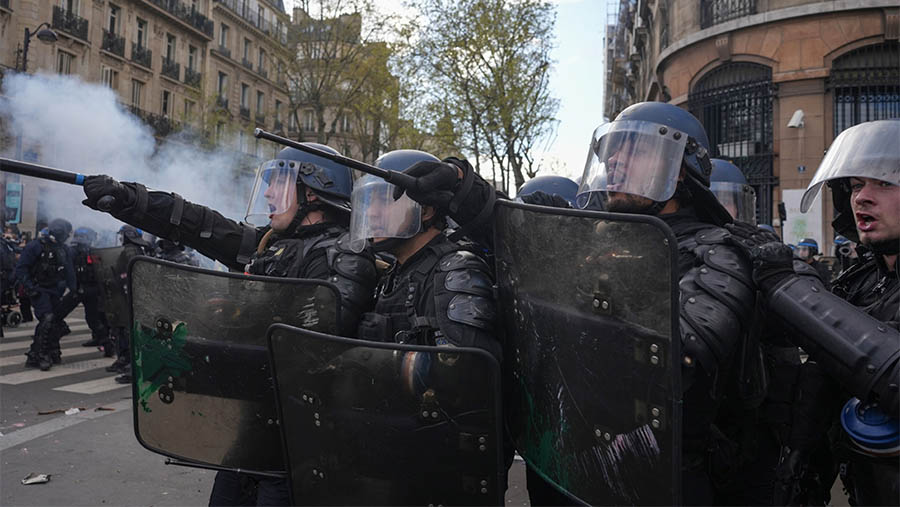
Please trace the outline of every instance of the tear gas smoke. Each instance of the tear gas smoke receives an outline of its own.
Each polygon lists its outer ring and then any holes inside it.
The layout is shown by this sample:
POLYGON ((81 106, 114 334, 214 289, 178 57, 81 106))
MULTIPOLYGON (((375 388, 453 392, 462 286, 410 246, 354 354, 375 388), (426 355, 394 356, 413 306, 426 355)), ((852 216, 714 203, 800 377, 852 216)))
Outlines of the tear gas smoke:
MULTIPOLYGON (((242 219, 252 186, 253 168, 242 165, 239 154, 222 150, 212 151, 170 140, 157 144, 150 128, 116 101, 116 93, 108 87, 84 82, 73 76, 13 74, 6 77, 3 84, 4 101, 0 101, 0 118, 14 142, 5 148, 4 157, 16 158, 16 136, 20 136, 22 151, 38 153, 38 163, 89 175, 107 174, 119 180, 140 182, 150 188, 176 192, 189 201, 208 206, 235 220, 242 219)), ((82 205, 83 193, 79 187, 48 182, 43 185, 46 190, 38 198, 41 215, 48 218, 64 217, 76 227, 87 226, 99 232, 119 229, 122 223, 107 214, 92 210, 82 205)), ((270 156, 278 147, 266 142, 265 156, 270 156)), ((21 177, 25 185, 37 183, 30 178, 21 177)))

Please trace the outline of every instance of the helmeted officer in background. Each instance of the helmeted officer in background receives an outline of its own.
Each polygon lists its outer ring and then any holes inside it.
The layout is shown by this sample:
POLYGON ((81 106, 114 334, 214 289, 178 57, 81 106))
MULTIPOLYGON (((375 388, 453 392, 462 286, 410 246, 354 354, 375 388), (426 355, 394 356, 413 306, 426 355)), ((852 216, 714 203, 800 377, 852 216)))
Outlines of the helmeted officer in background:
POLYGON ((102 309, 101 293, 91 257, 91 247, 97 236, 95 231, 86 227, 79 227, 74 232, 72 245, 70 249, 78 287, 77 291, 67 293, 61 302, 59 313, 56 318, 61 321, 79 304, 83 304, 85 313, 85 319, 92 333, 92 339, 81 345, 88 347, 94 346, 103 347, 105 357, 113 357, 113 345, 110 339, 108 322, 102 309))
MULTIPOLYGON (((113 269, 120 289, 117 293, 127 298, 128 292, 128 267, 130 260, 137 256, 148 255, 152 252, 152 245, 143 238, 143 231, 130 225, 123 225, 120 229, 118 234, 120 242, 124 250, 120 253, 113 269)), ((114 379, 119 383, 126 384, 132 382, 131 370, 130 329, 119 325, 110 331, 116 338, 117 359, 113 364, 106 368, 107 371, 122 373, 114 379)))
MULTIPOLYGON (((140 183, 120 183, 107 176, 87 177, 85 183, 86 205, 96 209, 98 200, 108 195, 115 198, 111 212, 116 218, 141 227, 160 237, 195 249, 203 255, 221 262, 231 269, 256 275, 327 280, 337 286, 341 294, 341 334, 353 337, 356 333, 360 315, 371 308, 376 276, 372 252, 366 248, 357 253, 350 250, 347 229, 350 219, 351 169, 332 161, 291 148, 283 148, 275 159, 259 165, 244 223, 228 219, 215 210, 187 201, 175 193, 149 191, 140 183)), ((286 481, 231 472, 218 472, 210 499, 210 505, 286 505, 289 501, 286 481)), ((313 147, 337 154, 332 148, 309 142, 313 147)))
POLYGON ((856 249, 856 244, 842 235, 836 235, 834 239, 834 246, 835 256, 837 260, 832 268, 832 279, 836 278, 844 271, 853 265, 859 262, 860 258, 856 249))
POLYGON ((826 285, 830 283, 831 277, 828 267, 822 262, 816 258, 820 253, 818 244, 816 240, 812 238, 803 238, 797 245, 794 255, 801 260, 816 270, 826 285))
POLYGON ((551 196, 549 201, 543 205, 547 205, 561 207, 565 207, 559 202, 554 202, 553 196, 555 195, 565 200, 569 207, 575 207, 575 200, 578 189, 578 184, 574 181, 563 176, 555 175, 539 175, 527 181, 517 190, 516 198, 525 202, 526 196, 534 196, 528 200, 530 204, 535 204, 542 205, 539 199, 546 199, 546 196, 551 196))
POLYGON ((43 371, 49 370, 52 364, 59 364, 61 360, 59 341, 63 331, 56 321, 56 313, 65 290, 74 291, 78 289, 70 253, 65 243, 72 231, 72 226, 68 221, 58 218, 51 221, 46 232, 41 234, 25 247, 16 266, 16 276, 31 300, 35 315, 38 320, 32 345, 27 353, 26 367, 38 367, 43 371))
POLYGON ((897 266, 900 238, 900 120, 882 120, 860 124, 844 131, 834 140, 801 201, 801 211, 808 210, 823 184, 830 186, 836 215, 832 223, 835 231, 871 252, 871 256, 842 273, 829 293, 823 285, 794 273, 791 251, 782 244, 768 241, 754 248, 754 278, 766 295, 770 311, 792 329, 799 344, 819 365, 826 376, 818 390, 811 393, 820 399, 818 419, 832 423, 820 429, 822 435, 839 433, 827 450, 810 457, 801 448, 790 458, 799 476, 805 462, 817 470, 832 470, 832 475, 819 481, 824 499, 839 468, 851 505, 896 505, 900 494, 900 472, 897 454, 900 444, 898 425, 900 373, 900 283, 897 266))
MULTIPOLYGON (((723 226, 732 222, 732 217, 709 189, 711 168, 708 138, 700 122, 685 110, 665 103, 646 102, 628 107, 613 121, 596 129, 576 203, 579 207, 623 213, 653 214, 666 222, 678 239, 679 259, 681 333, 683 357, 682 384, 684 389, 682 478, 685 504, 708 504, 741 501, 729 496, 729 489, 742 478, 735 476, 741 427, 731 427, 735 422, 721 414, 742 412, 743 408, 761 403, 765 388, 758 365, 740 365, 737 358, 759 358, 758 343, 751 335, 757 291, 751 277, 751 264, 743 249, 723 226), (738 407, 723 412, 723 406, 738 407)), ((420 162, 406 173, 417 178, 416 186, 406 193, 424 205, 452 205, 450 216, 478 240, 491 245, 490 215, 495 192, 466 162, 453 158, 440 162, 420 162)), ((529 491, 534 505, 567 502, 553 491, 536 499, 531 486, 540 487, 532 474, 529 491)), ((767 234, 745 223, 755 234, 767 234)))
POLYGON ((196 258, 186 251, 184 246, 164 238, 161 238, 156 241, 156 248, 155 257, 169 261, 192 266, 199 266, 199 262, 196 258))
POLYGON ((754 189, 750 186, 742 170, 728 160, 711 158, 712 171, 710 177, 710 189, 724 207, 735 220, 752 224, 756 224, 756 197, 754 189))
MULTIPOLYGON (((446 210, 433 206, 423 206, 406 196, 394 200, 394 186, 378 177, 368 175, 356 180, 353 192, 350 242, 352 250, 361 251, 370 243, 375 250, 389 252, 396 260, 379 282, 374 310, 363 315, 358 338, 378 341, 452 347, 475 347, 485 349, 499 359, 502 353, 495 332, 496 307, 492 290, 493 278, 491 267, 477 252, 475 245, 454 241, 444 235, 446 210)), ((375 165, 383 169, 402 171, 421 161, 440 162, 437 158, 427 153, 415 150, 396 150, 380 156, 375 165)))

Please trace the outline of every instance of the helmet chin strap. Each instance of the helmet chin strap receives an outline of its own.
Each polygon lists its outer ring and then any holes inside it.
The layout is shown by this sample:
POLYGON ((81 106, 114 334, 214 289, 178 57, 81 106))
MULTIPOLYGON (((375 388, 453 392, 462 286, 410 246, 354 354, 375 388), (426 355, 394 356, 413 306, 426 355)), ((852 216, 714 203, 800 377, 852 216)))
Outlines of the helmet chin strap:
POLYGON ((322 202, 318 200, 314 201, 309 201, 306 194, 306 188, 298 183, 297 187, 298 205, 298 209, 289 225, 281 234, 290 236, 296 233, 300 227, 304 227, 302 223, 310 212, 322 209, 322 202))

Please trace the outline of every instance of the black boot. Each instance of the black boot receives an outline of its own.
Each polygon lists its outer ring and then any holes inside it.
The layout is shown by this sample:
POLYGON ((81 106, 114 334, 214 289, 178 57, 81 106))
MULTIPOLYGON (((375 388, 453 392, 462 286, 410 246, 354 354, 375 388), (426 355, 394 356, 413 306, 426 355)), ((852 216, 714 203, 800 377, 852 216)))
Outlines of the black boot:
POLYGON ((132 381, 132 370, 130 364, 126 364, 126 365, 122 372, 122 375, 116 377, 115 380, 117 383, 124 384, 130 384, 132 381))
POLYGON ((93 338, 90 340, 82 343, 81 346, 86 347, 102 346, 103 344, 95 338, 93 338))
POLYGON ((128 364, 127 359, 123 356, 119 356, 110 366, 106 367, 106 371, 109 372, 120 373, 124 373, 124 369, 128 364))

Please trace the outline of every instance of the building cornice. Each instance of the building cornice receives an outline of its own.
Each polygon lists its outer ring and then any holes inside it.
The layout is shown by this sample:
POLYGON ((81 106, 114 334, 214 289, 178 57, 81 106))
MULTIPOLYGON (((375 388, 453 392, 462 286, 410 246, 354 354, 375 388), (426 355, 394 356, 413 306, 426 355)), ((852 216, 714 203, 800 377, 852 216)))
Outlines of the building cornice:
POLYGON ((839 12, 870 9, 897 8, 896 0, 831 0, 764 12, 731 20, 693 33, 675 42, 660 52, 655 68, 657 73, 661 72, 666 61, 676 53, 695 44, 714 38, 720 35, 761 25, 789 19, 839 12))

